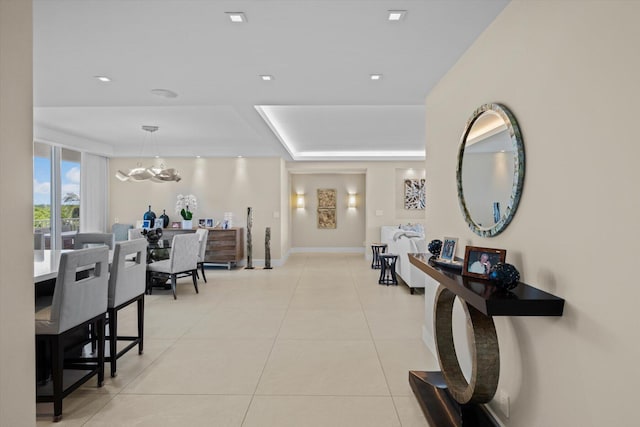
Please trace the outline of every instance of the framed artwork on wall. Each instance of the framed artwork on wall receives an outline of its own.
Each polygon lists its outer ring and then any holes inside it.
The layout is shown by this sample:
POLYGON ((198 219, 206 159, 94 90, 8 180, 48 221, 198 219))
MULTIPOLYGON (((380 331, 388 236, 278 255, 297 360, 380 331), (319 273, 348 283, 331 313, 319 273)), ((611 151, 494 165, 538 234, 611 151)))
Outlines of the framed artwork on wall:
POLYGON ((318 229, 334 229, 337 227, 336 214, 336 202, 337 198, 335 189, 317 189, 318 205, 317 211, 318 229))
POLYGON ((317 212, 318 222, 318 229, 336 229, 337 226, 336 221, 336 209, 328 209, 318 208, 317 212))
POLYGON ((424 210, 426 205, 425 183, 425 179, 404 179, 404 208, 407 210, 424 210))
POLYGON ((318 209, 327 209, 331 208, 336 209, 336 189, 317 189, 318 205, 318 209))

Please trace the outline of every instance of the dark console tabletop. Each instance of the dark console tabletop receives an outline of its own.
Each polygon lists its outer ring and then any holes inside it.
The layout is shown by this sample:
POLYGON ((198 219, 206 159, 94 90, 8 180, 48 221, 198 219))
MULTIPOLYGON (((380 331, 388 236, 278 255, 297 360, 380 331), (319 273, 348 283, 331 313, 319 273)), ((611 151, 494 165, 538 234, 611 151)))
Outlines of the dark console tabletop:
POLYGON ((489 281, 461 275, 459 270, 441 266, 430 261, 431 254, 426 253, 414 253, 408 254, 410 262, 419 269, 446 287, 451 291, 484 314, 490 316, 563 316, 564 300, 551 294, 521 282, 513 289, 508 291, 499 289, 489 281))

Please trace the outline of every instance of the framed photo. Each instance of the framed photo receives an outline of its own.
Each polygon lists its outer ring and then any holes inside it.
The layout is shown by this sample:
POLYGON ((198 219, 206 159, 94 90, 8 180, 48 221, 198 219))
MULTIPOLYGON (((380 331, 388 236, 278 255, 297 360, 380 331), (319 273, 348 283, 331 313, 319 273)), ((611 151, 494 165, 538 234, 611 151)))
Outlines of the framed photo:
POLYGON ((202 218, 201 217, 198 221, 198 226, 201 227, 206 227, 206 219, 202 218))
POLYGON ((175 221, 171 223, 171 228, 181 228, 181 222, 179 221, 175 221))
POLYGON ((485 279, 488 279, 489 273, 492 266, 499 262, 505 262, 506 256, 506 249, 499 249, 471 246, 467 246, 465 249, 464 266, 463 264, 462 275, 485 279))
POLYGON ((455 259, 455 255, 458 238, 448 237, 444 237, 441 252, 438 260, 445 260, 443 261, 453 262, 455 259))
POLYGON ((143 220, 142 223, 142 229, 147 229, 151 228, 151 220, 143 220))
POLYGON ((211 228, 215 227, 214 226, 214 219, 212 218, 207 218, 206 221, 206 227, 211 228))

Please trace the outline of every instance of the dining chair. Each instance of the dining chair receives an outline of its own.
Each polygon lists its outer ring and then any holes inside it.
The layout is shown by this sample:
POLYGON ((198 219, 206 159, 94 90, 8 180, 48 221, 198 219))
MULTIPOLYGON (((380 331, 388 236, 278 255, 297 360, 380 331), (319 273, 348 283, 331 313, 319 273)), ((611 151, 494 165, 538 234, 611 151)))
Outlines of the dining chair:
POLYGON ((144 320, 144 296, 146 288, 146 267, 147 245, 146 239, 137 239, 129 241, 118 242, 115 246, 110 272, 108 291, 108 302, 107 309, 108 317, 107 322, 109 329, 108 339, 109 343, 109 356, 105 359, 110 362, 110 371, 111 377, 116 377, 117 359, 137 345, 139 354, 143 354, 144 320), (135 302, 137 305, 137 336, 118 336, 118 311, 135 302), (117 351, 117 341, 131 341, 123 350, 117 351))
POLYGON ((111 231, 114 235, 114 238, 116 242, 128 240, 128 230, 132 229, 134 225, 128 224, 116 223, 112 225, 111 231))
POLYGON ((35 330, 37 347, 40 351, 36 359, 42 361, 43 350, 50 350, 51 383, 37 387, 36 402, 53 402, 54 410, 54 421, 59 421, 62 416, 62 399, 94 376, 98 377, 98 388, 104 384, 104 361, 105 325, 108 297, 108 279, 109 271, 108 248, 104 246, 71 251, 61 254, 56 284, 51 305, 36 312, 35 319, 35 330), (65 360, 65 353, 70 339, 87 330, 90 326, 95 327, 95 337, 97 341, 97 357, 84 359, 65 360), (63 378, 69 380, 70 376, 64 376, 64 370, 78 370, 86 372, 71 384, 63 382, 63 378), (89 274, 78 279, 77 271, 85 271, 90 266, 89 274))
POLYGON ((195 233, 198 235, 199 241, 199 247, 197 267, 201 269, 202 275, 205 283, 208 283, 205 275, 204 266, 206 249, 209 231, 208 229, 197 229, 195 233))
POLYGON ((145 237, 142 233, 142 229, 133 228, 128 230, 128 240, 132 240, 136 239, 145 238, 145 237))
POLYGON ((178 234, 173 237, 169 259, 159 261, 148 264, 147 269, 147 279, 148 289, 151 294, 153 280, 159 278, 165 280, 170 279, 174 299, 177 299, 176 292, 176 281, 178 277, 187 277, 191 275, 196 293, 199 293, 198 289, 196 276, 197 268, 199 245, 198 236, 192 232, 188 234, 178 234))
POLYGON ((115 242, 115 238, 113 233, 77 233, 74 237, 74 249, 80 249, 91 246, 104 245, 108 246, 108 248, 112 250, 114 247, 115 242))

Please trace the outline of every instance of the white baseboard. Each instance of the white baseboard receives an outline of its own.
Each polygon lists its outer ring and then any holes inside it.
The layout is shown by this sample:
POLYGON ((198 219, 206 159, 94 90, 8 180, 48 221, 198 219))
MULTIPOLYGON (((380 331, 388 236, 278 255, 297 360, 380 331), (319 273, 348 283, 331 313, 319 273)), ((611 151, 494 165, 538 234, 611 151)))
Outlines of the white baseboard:
POLYGON ((290 253, 365 253, 365 247, 294 247, 296 248, 291 248, 290 253))

